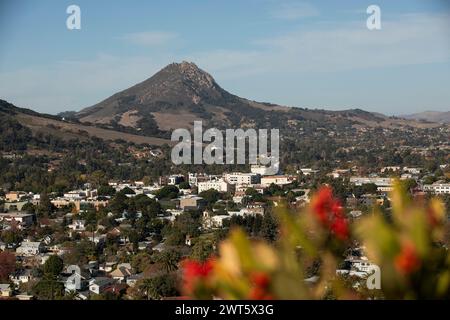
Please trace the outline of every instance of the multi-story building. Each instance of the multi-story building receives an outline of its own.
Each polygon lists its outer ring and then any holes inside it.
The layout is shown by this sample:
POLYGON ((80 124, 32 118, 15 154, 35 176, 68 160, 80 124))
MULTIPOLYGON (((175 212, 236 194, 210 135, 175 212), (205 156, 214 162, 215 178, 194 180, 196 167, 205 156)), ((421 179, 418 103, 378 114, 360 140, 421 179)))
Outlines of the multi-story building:
POLYGON ((168 185, 177 185, 184 181, 184 176, 182 175, 170 175, 168 178, 168 185))
POLYGON ((295 179, 295 177, 284 175, 276 175, 274 176, 266 176, 261 178, 261 185, 266 186, 270 186, 271 184, 280 185, 284 185, 292 183, 295 179))
POLYGON ((192 186, 197 186, 199 182, 205 182, 211 179, 208 175, 204 174, 193 173, 189 173, 188 178, 188 183, 192 186))
POLYGON ((369 177, 351 177, 349 182, 357 186, 361 186, 365 184, 375 184, 377 187, 377 191, 384 192, 388 192, 392 191, 393 187, 393 179, 391 178, 369 177))
POLYGON ((434 183, 429 185, 425 185, 423 186, 423 190, 437 194, 450 194, 450 183, 441 183, 437 182, 439 183, 434 183))
POLYGON ((242 184, 248 185, 255 184, 259 183, 261 178, 258 174, 254 173, 243 173, 235 172, 233 173, 226 173, 224 176, 224 180, 230 184, 237 185, 244 185, 242 184))
POLYGON ((0 221, 8 223, 16 223, 19 229, 26 228, 32 225, 34 220, 34 215, 32 214, 17 212, 11 212, 7 213, 0 213, 0 221))
POLYGON ((228 183, 222 179, 215 179, 217 180, 212 180, 204 182, 199 182, 198 185, 198 193, 212 189, 216 190, 220 192, 229 192, 231 191, 231 187, 229 183, 228 183))

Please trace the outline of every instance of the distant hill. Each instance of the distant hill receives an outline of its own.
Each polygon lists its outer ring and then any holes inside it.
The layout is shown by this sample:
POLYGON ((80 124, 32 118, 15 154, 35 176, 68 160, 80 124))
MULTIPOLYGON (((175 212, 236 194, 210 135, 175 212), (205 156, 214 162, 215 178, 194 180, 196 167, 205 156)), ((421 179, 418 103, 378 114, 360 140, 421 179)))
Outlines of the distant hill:
MULTIPOLYGON (((338 111, 289 107, 263 102, 257 102, 236 96, 221 88, 211 75, 197 67, 194 63, 183 62, 170 64, 148 79, 136 85, 117 93, 93 106, 84 109, 78 112, 68 111, 55 116, 40 113, 27 109, 17 107, 6 101, 0 99, 0 117, 10 120, 2 122, 5 134, 12 134, 8 127, 18 124, 31 130, 32 134, 49 135, 66 140, 77 139, 81 141, 92 138, 98 138, 109 141, 122 140, 133 143, 154 145, 173 144, 170 140, 172 130, 176 128, 191 128, 195 120, 202 120, 205 128, 278 128, 285 139, 297 142, 300 137, 314 139, 320 136, 319 132, 327 132, 336 137, 353 137, 356 130, 383 128, 406 130, 413 128, 435 128, 441 124, 388 116, 357 109, 338 111)), ((445 118, 441 115, 440 120, 445 118)))
POLYGON ((425 112, 418 113, 407 115, 402 115, 401 117, 406 119, 421 120, 431 122, 441 123, 445 123, 449 124, 450 122, 450 111, 443 112, 435 111, 427 111, 425 112))
POLYGON ((110 130, 94 126, 74 122, 64 121, 62 117, 38 113, 31 110, 17 107, 3 100, 0 100, 0 116, 3 119, 8 118, 31 130, 34 135, 38 134, 51 135, 64 140, 77 139, 82 141, 93 137, 105 140, 113 141, 118 139, 139 144, 144 143, 152 145, 156 145, 171 144, 171 141, 153 137, 148 137, 110 130))
POLYGON ((317 126, 339 125, 341 127, 362 126, 375 127, 382 127, 427 126, 416 122, 393 118, 356 109, 341 111, 329 111, 323 110, 287 107, 269 103, 260 103, 236 96, 221 88, 210 74, 197 67, 193 62, 171 63, 148 79, 123 91, 117 93, 93 106, 84 109, 76 113, 67 113, 84 123, 90 123, 118 130, 131 130, 138 134, 165 137, 169 137, 171 129, 191 127, 194 120, 202 120, 207 127, 230 128, 241 127, 295 129, 301 123, 313 123, 317 126))

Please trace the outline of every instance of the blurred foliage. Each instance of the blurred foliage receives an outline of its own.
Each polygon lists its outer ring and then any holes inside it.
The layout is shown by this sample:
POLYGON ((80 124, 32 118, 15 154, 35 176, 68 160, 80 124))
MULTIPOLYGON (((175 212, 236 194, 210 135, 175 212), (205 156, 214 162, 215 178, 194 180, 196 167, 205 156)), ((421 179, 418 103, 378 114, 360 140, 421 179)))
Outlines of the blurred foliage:
POLYGON ((397 183, 391 195, 392 216, 389 222, 378 208, 374 208, 371 213, 353 221, 347 220, 340 202, 333 195, 330 187, 322 187, 311 200, 310 205, 298 212, 293 212, 280 202, 275 204, 281 234, 275 244, 249 239, 245 232, 237 228, 219 245, 218 255, 205 261, 185 260, 183 264, 183 284, 184 294, 197 299, 221 298, 226 299, 427 299, 449 299, 450 289, 450 258, 448 252, 447 240, 448 221, 443 203, 437 199, 411 199, 405 190, 408 186, 397 183), (381 288, 369 290, 364 279, 362 286, 354 277, 337 275, 336 271, 348 252, 357 247, 362 248, 369 261, 380 268, 381 288))

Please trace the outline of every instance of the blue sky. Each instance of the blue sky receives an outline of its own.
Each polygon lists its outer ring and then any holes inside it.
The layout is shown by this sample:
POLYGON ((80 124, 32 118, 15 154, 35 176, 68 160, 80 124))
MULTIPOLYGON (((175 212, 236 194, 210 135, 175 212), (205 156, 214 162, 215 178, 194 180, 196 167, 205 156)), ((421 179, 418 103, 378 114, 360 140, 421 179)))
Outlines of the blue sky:
POLYGON ((94 104, 114 93, 146 79, 170 62, 192 61, 211 74, 224 89, 246 98, 292 106, 332 109, 358 108, 388 114, 401 114, 432 110, 450 111, 450 6, 443 0, 398 0, 394 1, 336 0, 321 1, 249 0, 108 1, 104 0, 0 0, 0 97, 18 105, 42 112, 55 113, 67 110, 77 110, 94 104), (382 30, 370 31, 366 28, 367 7, 372 4, 380 5, 382 30), (81 7, 81 30, 67 30, 66 25, 66 9, 71 3, 81 7))

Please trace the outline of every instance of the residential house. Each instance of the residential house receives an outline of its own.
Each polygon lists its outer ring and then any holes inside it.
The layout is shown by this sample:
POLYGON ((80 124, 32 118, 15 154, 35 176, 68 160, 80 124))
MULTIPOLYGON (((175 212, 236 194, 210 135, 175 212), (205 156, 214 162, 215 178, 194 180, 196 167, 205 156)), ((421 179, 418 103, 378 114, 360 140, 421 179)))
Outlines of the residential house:
POLYGON ((112 272, 115 267, 117 264, 117 262, 111 261, 109 262, 107 262, 102 265, 99 266, 99 270, 101 271, 108 272, 106 273, 112 272))
POLYGON ((202 222, 202 227, 205 229, 212 229, 221 228, 223 225, 224 220, 230 219, 231 215, 213 215, 209 212, 204 210, 202 222))
POLYGON ((139 273, 141 274, 135 274, 130 276, 126 278, 126 284, 131 287, 134 287, 137 283, 139 280, 143 279, 144 276, 143 273, 139 273))
POLYGON ((66 277, 64 282, 64 286, 66 291, 80 291, 85 290, 88 286, 90 278, 91 280, 91 275, 89 271, 84 268, 83 269, 76 265, 69 265, 65 273, 66 277))
POLYGON ((0 222, 3 222, 9 224, 14 224, 20 229, 24 229, 29 227, 33 224, 34 220, 34 214, 23 213, 19 212, 10 212, 6 213, 0 213, 0 222))
POLYGON ((9 278, 16 286, 18 286, 21 284, 30 282, 33 278, 31 269, 18 269, 20 270, 16 270, 13 274, 11 274, 9 278))
POLYGON ((21 243, 21 245, 16 249, 16 253, 19 255, 26 256, 34 256, 39 254, 43 252, 44 248, 42 242, 37 242, 25 241, 21 243))
POLYGON ((86 227, 86 221, 84 220, 74 220, 72 224, 68 225, 68 229, 69 228, 73 231, 85 231, 86 227))
POLYGON ((101 294, 106 291, 107 288, 112 285, 116 282, 114 279, 105 277, 95 277, 97 278, 92 278, 89 282, 89 291, 96 294, 101 294))
POLYGON ((206 201, 201 197, 193 195, 189 195, 191 196, 185 196, 180 198, 180 208, 184 210, 192 210, 201 209, 205 207, 206 205, 206 201))
POLYGON ((13 290, 11 288, 10 284, 0 284, 0 297, 11 297, 12 295, 13 290))
POLYGON ((5 197, 6 201, 7 202, 13 202, 20 201, 21 198, 27 195, 25 192, 19 191, 13 191, 6 193, 5 197))
POLYGON ((110 276, 114 279, 119 281, 120 282, 125 282, 127 278, 131 276, 133 274, 131 266, 129 263, 122 263, 124 264, 119 264, 115 270, 110 273, 110 276))

